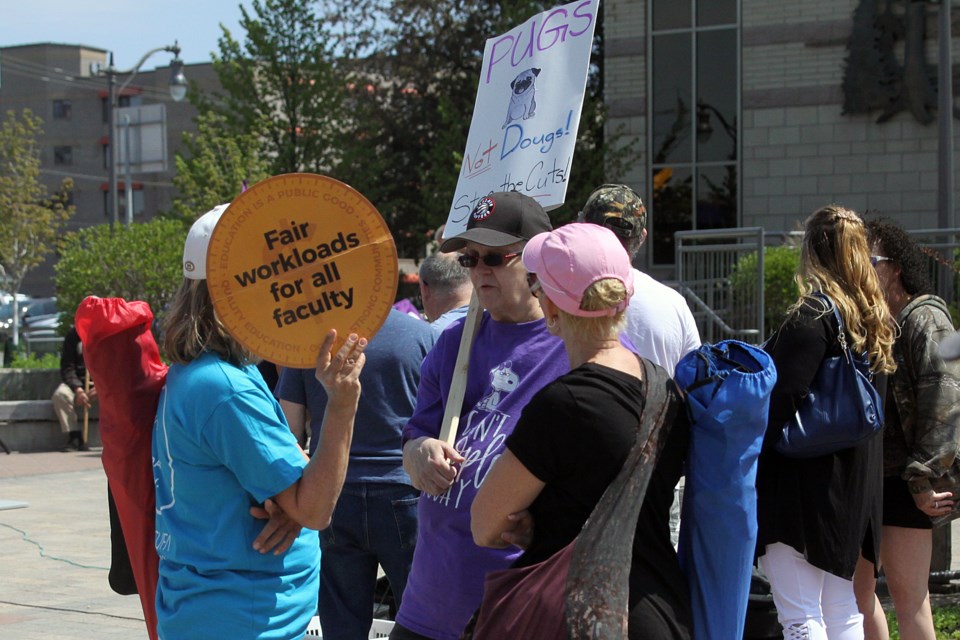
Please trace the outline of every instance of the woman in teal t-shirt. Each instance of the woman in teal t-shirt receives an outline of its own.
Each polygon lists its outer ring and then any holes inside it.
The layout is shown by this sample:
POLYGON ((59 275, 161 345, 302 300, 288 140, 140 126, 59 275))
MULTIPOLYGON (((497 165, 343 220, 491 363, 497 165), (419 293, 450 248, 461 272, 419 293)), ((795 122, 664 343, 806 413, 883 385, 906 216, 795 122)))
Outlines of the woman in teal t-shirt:
POLYGON ((358 377, 364 363, 366 340, 352 334, 335 356, 330 353, 337 332, 328 333, 321 348, 316 372, 329 397, 321 443, 309 463, 288 427, 280 409, 252 362, 254 356, 232 338, 217 318, 207 290, 205 263, 209 237, 226 206, 221 206, 201 217, 192 227, 185 243, 183 282, 165 319, 163 346, 172 363, 159 403, 153 434, 153 466, 156 489, 156 547, 160 560, 157 596, 158 633, 162 639, 227 638, 257 640, 302 638, 315 611, 318 587, 319 551, 316 530, 328 525, 345 476, 360 386, 358 377), (264 509, 276 530, 263 544, 253 544, 263 530, 264 509))

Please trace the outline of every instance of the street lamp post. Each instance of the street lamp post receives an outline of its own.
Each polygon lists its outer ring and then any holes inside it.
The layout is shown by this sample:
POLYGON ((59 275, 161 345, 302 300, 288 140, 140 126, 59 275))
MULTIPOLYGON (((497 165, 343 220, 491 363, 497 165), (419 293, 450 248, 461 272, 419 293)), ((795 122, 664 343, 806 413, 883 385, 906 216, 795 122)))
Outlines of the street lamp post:
POLYGON ((954 205, 953 146, 953 114, 951 40, 951 11, 950 0, 941 0, 939 13, 938 58, 938 221, 940 228, 953 228, 956 223, 953 210, 954 205))
POLYGON ((728 122, 720 111, 712 105, 702 101, 697 101, 697 116, 696 129, 698 137, 704 142, 708 141, 713 131, 710 119, 711 112, 717 117, 728 136, 736 143, 737 133, 736 118, 733 125, 728 122))
MULTIPOLYGON (((954 135, 953 122, 954 118, 951 43, 951 0, 939 0, 938 33, 938 177, 937 220, 939 229, 952 229, 957 226, 954 211, 954 162, 953 139, 954 135)), ((953 299, 955 274, 949 266, 954 260, 950 247, 957 238, 952 233, 941 238, 947 244, 941 251, 944 261, 938 268, 937 277, 937 294, 947 300, 953 299)), ((949 568, 949 561, 944 565, 942 558, 938 558, 938 551, 942 544, 942 536, 935 536, 934 549, 934 564, 941 568, 949 568)), ((949 537, 946 552, 949 559, 949 537)))
MULTIPOLYGON (((108 89, 108 143, 110 223, 113 227, 118 220, 118 189, 116 168, 117 158, 116 112, 117 106, 117 94, 123 92, 149 57, 156 53, 163 51, 174 53, 174 58, 169 66, 171 71, 169 86, 171 98, 178 102, 183 100, 186 95, 188 85, 182 69, 183 63, 179 57, 180 49, 176 41, 174 45, 155 48, 144 54, 135 66, 127 70, 118 70, 114 65, 113 56, 111 52, 109 66, 99 72, 107 77, 108 89), (116 79, 117 75, 130 75, 117 91, 116 87, 116 79)), ((126 217, 126 224, 132 223, 132 199, 128 199, 128 209, 126 217)), ((129 192, 133 188, 128 179, 125 189, 129 192)), ((131 159, 128 151, 127 164, 129 165, 131 159)), ((129 126, 126 134, 129 136, 129 126)))

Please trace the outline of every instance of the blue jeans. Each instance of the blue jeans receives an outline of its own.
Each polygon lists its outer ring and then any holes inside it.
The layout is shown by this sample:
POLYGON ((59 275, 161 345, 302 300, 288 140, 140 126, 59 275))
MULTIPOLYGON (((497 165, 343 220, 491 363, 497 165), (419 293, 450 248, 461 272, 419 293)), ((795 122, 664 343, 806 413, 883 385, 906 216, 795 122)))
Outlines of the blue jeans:
POLYGON ((318 611, 324 639, 334 640, 359 640, 367 638, 372 621, 378 564, 384 568, 398 606, 405 586, 412 562, 417 535, 417 504, 420 492, 411 486, 400 484, 351 483, 344 485, 333 515, 331 526, 320 532, 321 563, 318 611))

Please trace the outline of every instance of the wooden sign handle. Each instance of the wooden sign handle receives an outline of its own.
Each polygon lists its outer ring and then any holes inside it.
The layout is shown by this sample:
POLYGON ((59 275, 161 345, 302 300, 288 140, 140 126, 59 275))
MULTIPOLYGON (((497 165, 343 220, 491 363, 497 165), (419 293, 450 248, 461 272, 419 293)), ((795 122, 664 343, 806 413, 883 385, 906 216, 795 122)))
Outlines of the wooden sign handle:
MULTIPOLYGON (((88 440, 89 422, 89 406, 83 406, 83 443, 87 444, 88 440)), ((84 384, 84 391, 88 398, 88 405, 89 403, 89 394, 91 382, 89 371, 85 371, 84 384)))
POLYGON ((466 388, 471 349, 480 325, 483 310, 480 305, 476 291, 473 292, 469 306, 458 352, 451 386, 448 395, 439 438, 453 446, 456 439, 461 411, 466 388))

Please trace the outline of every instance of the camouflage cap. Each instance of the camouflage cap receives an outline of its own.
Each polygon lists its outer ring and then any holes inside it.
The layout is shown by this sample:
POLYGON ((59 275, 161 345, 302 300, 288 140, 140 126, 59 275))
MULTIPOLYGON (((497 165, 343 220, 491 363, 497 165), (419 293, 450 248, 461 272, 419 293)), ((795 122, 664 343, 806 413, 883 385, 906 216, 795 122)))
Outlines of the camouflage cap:
POLYGON ((646 209, 639 195, 628 186, 621 184, 604 184, 594 190, 587 200, 582 210, 581 221, 603 225, 604 219, 611 216, 620 217, 633 223, 636 228, 637 233, 646 227, 646 209))

